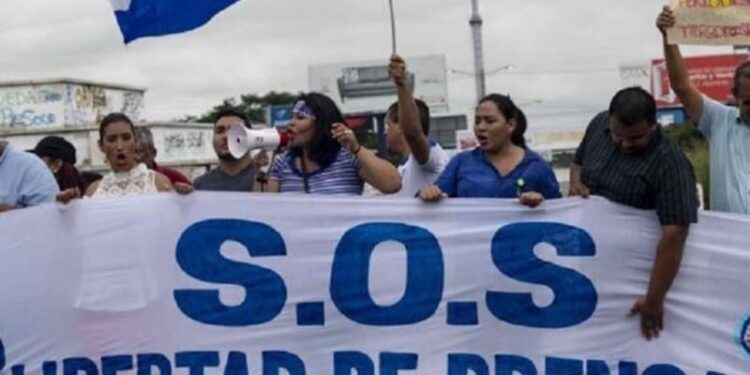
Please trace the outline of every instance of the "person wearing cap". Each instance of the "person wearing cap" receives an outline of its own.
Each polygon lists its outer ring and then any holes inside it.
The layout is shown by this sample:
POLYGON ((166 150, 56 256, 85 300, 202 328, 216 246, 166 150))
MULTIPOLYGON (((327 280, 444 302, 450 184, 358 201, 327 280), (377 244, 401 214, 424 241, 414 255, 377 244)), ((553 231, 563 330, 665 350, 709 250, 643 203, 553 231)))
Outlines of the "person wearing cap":
POLYGON ((46 137, 39 141, 33 150, 30 150, 43 160, 54 176, 61 192, 57 195, 57 200, 64 203, 76 198, 80 198, 84 189, 84 184, 79 172, 75 166, 77 160, 75 147, 63 137, 51 135, 46 137))
POLYGON ((0 139, 0 213, 15 209, 28 207, 54 201, 59 191, 58 186, 52 173, 38 157, 14 148, 10 142, 0 139))
POLYGON ((389 152, 401 158, 402 162, 398 169, 402 179, 402 189, 395 195, 403 197, 415 197, 422 188, 433 184, 450 160, 449 156, 438 143, 431 141, 428 137, 430 126, 430 111, 427 105, 422 101, 413 97, 404 61, 399 55, 392 55, 389 67, 389 74, 397 89, 398 100, 389 107, 386 116, 386 141, 389 152))
POLYGON ((530 207, 537 207, 546 199, 555 199, 561 197, 559 185, 553 170, 543 158, 526 146, 524 136, 527 126, 525 115, 508 96, 491 94, 480 100, 476 109, 474 131, 480 147, 460 153, 453 158, 434 184, 421 190, 419 196, 423 201, 430 202, 440 201, 443 197, 476 198, 517 198, 521 204, 530 207))
POLYGON ((677 143, 668 136, 656 121, 656 104, 652 95, 638 86, 621 90, 611 99, 609 110, 600 113, 591 121, 577 150, 570 171, 570 195, 586 198, 590 195, 597 195, 627 206, 644 210, 654 210, 660 224, 661 236, 655 251, 655 258, 648 287, 644 296, 637 299, 630 311, 631 315, 640 314, 641 332, 646 339, 656 338, 663 327, 663 312, 666 295, 678 272, 686 239, 691 224, 697 222, 698 198, 695 178, 692 165, 677 143))
POLYGON ((196 190, 221 191, 250 192, 254 189, 257 169, 250 152, 237 159, 230 152, 228 146, 228 131, 234 125, 241 125, 251 129, 250 123, 244 114, 234 109, 228 109, 218 113, 214 122, 212 143, 219 162, 218 166, 195 179, 193 186, 196 190))
POLYGON ((743 62, 735 70, 733 77, 733 84, 731 92, 736 101, 736 106, 726 105, 710 98, 699 91, 696 85, 692 83, 678 45, 667 43, 667 30, 675 26, 676 18, 670 6, 665 6, 657 18, 656 25, 663 37, 663 49, 671 87, 683 105, 686 114, 708 141, 710 157, 710 193, 709 206, 711 210, 744 214, 750 214, 750 146, 750 81, 750 61, 743 62))
POLYGON ((395 167, 358 143, 353 131, 345 125, 344 116, 331 98, 319 93, 307 93, 296 98, 293 105, 293 117, 288 129, 290 140, 288 150, 273 160, 268 176, 266 192, 350 195, 362 195, 365 182, 384 194, 396 193, 401 187, 401 179, 395 167))

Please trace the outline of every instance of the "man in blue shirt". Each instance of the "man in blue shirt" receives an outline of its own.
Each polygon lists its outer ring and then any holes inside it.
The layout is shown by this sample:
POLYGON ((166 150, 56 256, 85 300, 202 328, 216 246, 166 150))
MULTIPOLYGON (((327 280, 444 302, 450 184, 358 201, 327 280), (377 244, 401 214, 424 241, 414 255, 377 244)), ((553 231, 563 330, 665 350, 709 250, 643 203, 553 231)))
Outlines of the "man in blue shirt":
POLYGON ((688 116, 698 127, 709 143, 710 157, 710 196, 709 205, 711 210, 737 213, 750 214, 750 146, 750 83, 750 60, 737 67, 734 74, 732 93, 737 103, 736 107, 723 104, 702 94, 690 79, 678 45, 667 44, 666 30, 675 25, 675 15, 667 5, 655 22, 663 35, 663 46, 668 73, 672 88, 682 103, 688 116))
POLYGON ((17 150, 9 143, 0 139, 0 213, 14 209, 27 207, 54 201, 59 191, 58 186, 51 172, 41 159, 32 154, 17 150))

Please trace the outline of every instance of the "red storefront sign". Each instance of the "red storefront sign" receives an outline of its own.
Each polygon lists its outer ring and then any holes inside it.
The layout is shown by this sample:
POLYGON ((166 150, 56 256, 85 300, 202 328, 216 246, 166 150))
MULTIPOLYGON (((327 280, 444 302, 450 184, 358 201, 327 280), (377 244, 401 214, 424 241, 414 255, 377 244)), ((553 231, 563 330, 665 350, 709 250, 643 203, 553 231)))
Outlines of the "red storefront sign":
MULTIPOLYGON (((731 92, 734 72, 737 66, 750 58, 748 54, 728 54, 685 58, 689 76, 694 85, 703 93, 709 97, 721 102, 731 101, 733 97, 731 92)), ((671 89, 671 87, 664 59, 652 60, 651 69, 651 92, 654 96, 658 106, 670 106, 679 105, 679 100, 671 89)))

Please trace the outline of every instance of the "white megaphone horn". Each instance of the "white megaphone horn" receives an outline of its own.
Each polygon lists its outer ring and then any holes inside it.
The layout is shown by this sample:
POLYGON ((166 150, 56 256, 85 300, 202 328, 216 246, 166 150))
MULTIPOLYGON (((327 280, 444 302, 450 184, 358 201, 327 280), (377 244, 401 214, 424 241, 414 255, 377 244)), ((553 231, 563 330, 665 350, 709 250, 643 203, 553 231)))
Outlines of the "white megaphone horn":
POLYGON ((231 126, 228 132, 228 148, 231 155, 236 158, 241 158, 249 151, 258 149, 273 150, 280 148, 286 145, 288 141, 288 134, 285 132, 281 132, 274 128, 264 129, 250 129, 240 124, 236 124, 231 126))

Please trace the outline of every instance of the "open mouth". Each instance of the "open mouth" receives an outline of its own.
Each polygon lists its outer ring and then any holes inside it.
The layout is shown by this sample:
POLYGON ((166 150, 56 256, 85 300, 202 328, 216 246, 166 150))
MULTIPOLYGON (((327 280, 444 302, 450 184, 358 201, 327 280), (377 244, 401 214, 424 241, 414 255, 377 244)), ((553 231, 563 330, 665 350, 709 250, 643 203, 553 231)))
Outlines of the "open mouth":
POLYGON ((481 145, 486 145, 488 142, 488 137, 485 135, 478 135, 476 136, 477 142, 481 145))

